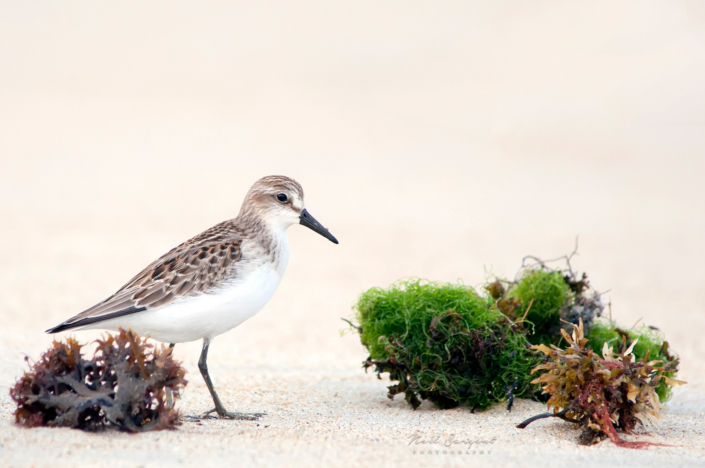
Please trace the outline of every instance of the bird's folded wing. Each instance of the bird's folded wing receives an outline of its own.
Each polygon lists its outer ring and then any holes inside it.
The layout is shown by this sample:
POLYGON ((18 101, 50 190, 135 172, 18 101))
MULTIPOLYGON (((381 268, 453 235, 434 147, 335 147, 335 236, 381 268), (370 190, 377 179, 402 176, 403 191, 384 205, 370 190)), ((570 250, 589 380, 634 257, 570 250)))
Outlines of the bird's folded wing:
POLYGON ((47 332, 52 333, 82 326, 142 311, 151 308, 160 307, 182 298, 206 292, 213 288, 227 276, 231 276, 237 272, 237 263, 241 258, 241 239, 221 240, 195 246, 187 242, 169 252, 143 270, 113 295, 104 301, 82 312, 47 332))

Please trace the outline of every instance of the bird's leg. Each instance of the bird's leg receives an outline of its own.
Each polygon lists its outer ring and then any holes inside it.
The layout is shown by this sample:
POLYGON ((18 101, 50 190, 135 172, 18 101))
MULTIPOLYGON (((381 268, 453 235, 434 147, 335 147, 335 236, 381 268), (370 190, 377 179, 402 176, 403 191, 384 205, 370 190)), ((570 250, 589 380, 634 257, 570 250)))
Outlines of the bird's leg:
MULTIPOLYGON (((173 395, 171 389, 167 388, 166 390, 167 402, 167 406, 171 408, 173 408, 173 403, 174 405, 173 399, 173 395)), ((170 343, 169 348, 169 352, 173 354, 173 348, 175 347, 175 343, 170 343)))
POLYGON ((256 420, 265 415, 265 413, 237 413, 227 411, 220 400, 215 390, 208 372, 207 363, 207 357, 210 340, 204 338, 202 352, 198 364, 199 369, 202 375, 214 402, 215 408, 204 414, 208 414, 215 412, 222 418, 236 419, 241 420, 256 420))

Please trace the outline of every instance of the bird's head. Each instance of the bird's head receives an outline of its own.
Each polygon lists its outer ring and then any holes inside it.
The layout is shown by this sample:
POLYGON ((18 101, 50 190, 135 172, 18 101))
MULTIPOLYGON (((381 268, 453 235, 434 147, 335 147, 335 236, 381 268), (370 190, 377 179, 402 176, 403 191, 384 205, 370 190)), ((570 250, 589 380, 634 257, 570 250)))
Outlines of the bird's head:
POLYGON ((337 239, 305 210, 303 189, 299 183, 289 177, 281 176, 266 176, 255 182, 248 192, 243 203, 239 216, 255 216, 273 228, 284 230, 293 224, 301 224, 313 230, 334 243, 338 244, 337 239))

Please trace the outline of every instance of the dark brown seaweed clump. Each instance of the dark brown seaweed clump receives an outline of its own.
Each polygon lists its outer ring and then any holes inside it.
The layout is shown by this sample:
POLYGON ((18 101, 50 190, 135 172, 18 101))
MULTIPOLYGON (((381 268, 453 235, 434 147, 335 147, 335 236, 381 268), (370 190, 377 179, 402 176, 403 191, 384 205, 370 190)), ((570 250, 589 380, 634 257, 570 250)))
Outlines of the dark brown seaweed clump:
POLYGON ((17 424, 29 427, 47 426, 76 428, 88 431, 99 431, 112 427, 131 432, 139 432, 171 428, 178 423, 179 412, 165 402, 168 390, 176 399, 186 384, 185 371, 165 346, 155 347, 132 332, 120 330, 118 334, 96 341, 97 349, 92 359, 86 359, 81 352, 82 346, 74 338, 68 338, 65 343, 54 341, 52 347, 44 353, 16 383, 9 393, 16 403, 15 418, 17 424))
POLYGON ((567 344, 565 349, 541 344, 531 347, 544 353, 551 361, 535 367, 532 372, 545 371, 531 383, 541 384, 544 393, 550 395, 548 407, 553 409, 553 413, 546 413, 530 418, 516 427, 523 428, 535 420, 550 417, 557 417, 576 424, 584 429, 579 439, 580 443, 586 445, 594 444, 607 437, 618 446, 629 448, 641 448, 652 444, 645 442, 630 442, 621 438, 617 432, 632 433, 637 424, 646 425, 659 419, 661 404, 655 389, 663 379, 668 386, 685 383, 668 377, 671 363, 658 360, 649 360, 649 351, 642 359, 636 359, 633 353, 636 341, 627 346, 626 339, 622 341, 621 351, 615 352, 605 342, 600 356, 590 348, 588 339, 584 335, 582 318, 570 336, 564 329, 561 333, 567 344))

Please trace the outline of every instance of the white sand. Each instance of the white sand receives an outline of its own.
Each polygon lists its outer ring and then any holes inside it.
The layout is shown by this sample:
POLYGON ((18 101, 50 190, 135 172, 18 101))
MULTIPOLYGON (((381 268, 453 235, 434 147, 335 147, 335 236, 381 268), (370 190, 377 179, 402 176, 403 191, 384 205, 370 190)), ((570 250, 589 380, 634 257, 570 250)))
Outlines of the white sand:
MULTIPOLYGON (((705 466, 705 346, 700 336, 705 328, 705 157, 705 44, 703 7, 693 2, 598 4, 493 3, 491 8, 458 3, 411 5, 404 3, 229 4, 148 7, 122 2, 113 7, 0 5, 0 246, 0 466, 426 466, 705 466), (511 276, 527 253, 549 258, 571 252, 577 234, 581 247, 575 263, 611 301, 614 316, 627 327, 639 320, 662 329, 682 359, 681 378, 690 383, 676 391, 661 425, 638 438, 670 445, 639 451, 619 449, 608 442, 586 448, 575 444, 578 433, 559 421, 540 421, 521 431, 513 425, 545 409, 538 403, 520 400, 510 415, 501 406, 477 415, 466 409, 439 411, 426 404, 414 412, 400 399, 388 401, 384 381, 360 369, 366 355, 356 336, 338 334, 359 292, 407 276, 480 284, 487 270, 511 276), (91 434, 65 429, 22 429, 13 425, 8 389, 25 368, 24 355, 36 358, 52 339, 42 331, 108 296, 147 263, 191 235, 236 214, 245 191, 256 178, 276 172, 297 178, 306 189, 308 209, 342 241, 338 247, 300 226, 290 229, 292 259, 280 289, 262 313, 214 342, 208 359, 217 388, 229 409, 269 413, 261 422, 187 421, 179 430, 137 435, 117 433, 91 434), (488 442, 491 453, 445 454, 442 447, 408 446, 413 435, 488 442)), ((176 347, 191 380, 180 406, 185 414, 199 414, 212 404, 196 368, 200 343, 176 347)), ((98 335, 86 332, 78 335, 85 342, 98 335)))

